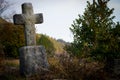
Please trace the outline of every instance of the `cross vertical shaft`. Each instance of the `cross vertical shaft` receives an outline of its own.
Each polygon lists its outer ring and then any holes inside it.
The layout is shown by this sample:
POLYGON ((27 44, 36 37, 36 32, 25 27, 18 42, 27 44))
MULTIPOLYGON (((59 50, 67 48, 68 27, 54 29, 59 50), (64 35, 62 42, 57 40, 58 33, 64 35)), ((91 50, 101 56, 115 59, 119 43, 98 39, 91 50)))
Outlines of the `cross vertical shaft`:
POLYGON ((26 4, 28 5, 24 4, 22 6, 22 14, 24 14, 25 22, 24 27, 25 25, 25 36, 26 40, 25 38, 26 42, 25 40, 26 44, 27 45, 35 45, 36 43, 35 29, 35 24, 34 26, 35 21, 33 13, 33 9, 31 4, 26 4))
POLYGON ((36 37, 35 28, 35 24, 40 23, 44 22, 43 21, 43 17, 42 14, 35 14, 34 16, 32 4, 30 3, 25 3, 23 4, 22 5, 22 14, 18 14, 14 15, 13 19, 14 17, 14 23, 19 25, 21 25, 19 24, 24 25, 25 40, 26 46, 36 45, 36 37))
POLYGON ((22 14, 16 14, 13 16, 14 24, 18 25, 22 25, 24 26, 25 40, 26 46, 20 48, 19 50, 20 56, 19 55, 20 59, 20 73, 25 76, 28 77, 32 75, 39 74, 39 73, 41 74, 42 73, 43 75, 43 71, 44 73, 47 68, 48 70, 49 65, 47 61, 47 57, 45 48, 42 46, 36 46, 36 37, 35 28, 35 24, 42 23, 43 21, 43 17, 41 13, 39 14, 34 14, 33 12, 33 8, 31 3, 25 3, 23 4, 22 5, 22 14))

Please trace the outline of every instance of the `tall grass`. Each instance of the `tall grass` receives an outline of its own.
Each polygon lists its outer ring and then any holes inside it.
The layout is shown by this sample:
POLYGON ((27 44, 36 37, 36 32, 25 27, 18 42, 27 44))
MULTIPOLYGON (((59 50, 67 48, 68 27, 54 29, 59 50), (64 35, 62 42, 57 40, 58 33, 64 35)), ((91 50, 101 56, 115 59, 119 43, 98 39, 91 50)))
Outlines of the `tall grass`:
POLYGON ((48 60, 50 65, 49 70, 49 71, 44 74, 36 74, 32 76, 27 78, 23 77, 19 74, 19 61, 17 60, 5 60, 4 69, 0 75, 0 79, 5 80, 52 80, 56 79, 60 80, 58 79, 71 80, 108 80, 108 76, 104 70, 104 65, 98 62, 87 60, 89 59, 78 59, 74 57, 67 57, 62 56, 58 57, 49 57, 48 60))

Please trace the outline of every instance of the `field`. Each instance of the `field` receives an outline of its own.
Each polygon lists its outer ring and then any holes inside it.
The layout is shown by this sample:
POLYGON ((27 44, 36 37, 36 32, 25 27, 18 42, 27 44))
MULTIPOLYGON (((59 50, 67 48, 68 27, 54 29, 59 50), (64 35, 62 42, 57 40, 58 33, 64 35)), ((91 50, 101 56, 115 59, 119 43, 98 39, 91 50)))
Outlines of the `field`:
POLYGON ((53 80, 58 79, 58 80, 60 79, 65 80, 63 79, 68 80, 110 80, 111 77, 115 78, 114 77, 114 76, 104 71, 104 65, 101 63, 95 62, 88 59, 83 59, 79 60, 76 58, 69 59, 67 58, 61 57, 57 58, 58 57, 54 58, 48 58, 48 59, 50 66, 49 71, 44 74, 40 74, 34 75, 30 77, 24 77, 20 75, 19 70, 19 60, 17 59, 5 59, 1 60, 0 71, 0 80, 53 80))

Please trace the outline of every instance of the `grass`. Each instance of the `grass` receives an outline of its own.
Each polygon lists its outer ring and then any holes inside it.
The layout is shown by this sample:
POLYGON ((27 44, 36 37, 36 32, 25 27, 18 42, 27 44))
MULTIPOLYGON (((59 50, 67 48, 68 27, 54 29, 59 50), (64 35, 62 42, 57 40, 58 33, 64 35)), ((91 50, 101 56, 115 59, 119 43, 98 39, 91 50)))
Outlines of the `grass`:
POLYGON ((6 59, 4 62, 5 65, 8 66, 15 67, 19 67, 19 60, 17 59, 6 59))
POLYGON ((0 80, 52 80, 57 79, 55 80, 59 79, 72 80, 110 80, 108 79, 109 75, 104 71, 104 65, 98 62, 90 61, 87 59, 82 59, 80 60, 76 58, 73 58, 69 59, 71 58, 59 57, 55 58, 51 57, 53 58, 48 58, 48 61, 50 65, 49 70, 50 71, 44 74, 40 74, 34 75, 30 77, 26 78, 21 76, 19 73, 19 60, 17 59, 7 59, 2 61, 1 60, 2 64, 0 67, 0 80))

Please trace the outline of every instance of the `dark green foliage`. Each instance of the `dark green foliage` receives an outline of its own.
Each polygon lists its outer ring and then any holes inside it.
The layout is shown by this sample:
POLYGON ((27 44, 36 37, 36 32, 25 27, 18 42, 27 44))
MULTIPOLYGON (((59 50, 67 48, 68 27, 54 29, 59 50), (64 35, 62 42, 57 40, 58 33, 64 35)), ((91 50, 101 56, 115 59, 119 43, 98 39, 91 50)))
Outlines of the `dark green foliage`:
POLYGON ((11 23, 5 22, 0 22, 0 43, 2 46, 0 47, 2 47, 6 57, 13 57, 17 58, 19 54, 18 51, 19 48, 24 45, 24 36, 23 27, 21 26, 15 26, 11 23))
POLYGON ((41 35, 39 39, 37 41, 37 45, 43 45, 45 47, 46 51, 50 57, 51 56, 55 53, 55 51, 54 44, 52 43, 49 37, 45 35, 41 35))
POLYGON ((119 34, 120 30, 119 32, 120 27, 119 23, 117 24, 113 22, 113 20, 115 16, 110 16, 113 14, 113 10, 115 9, 111 9, 107 7, 107 2, 108 4, 109 0, 93 0, 93 2, 91 5, 89 1, 87 3, 87 8, 85 8, 85 11, 83 15, 81 17, 79 14, 79 18, 74 21, 71 28, 70 29, 73 34, 74 38, 74 41, 71 46, 72 47, 71 53, 76 54, 81 54, 78 56, 82 56, 86 57, 90 56, 95 58, 96 59, 101 60, 105 60, 107 58, 118 58, 120 54, 119 52, 120 48, 119 42, 120 44, 119 34))

